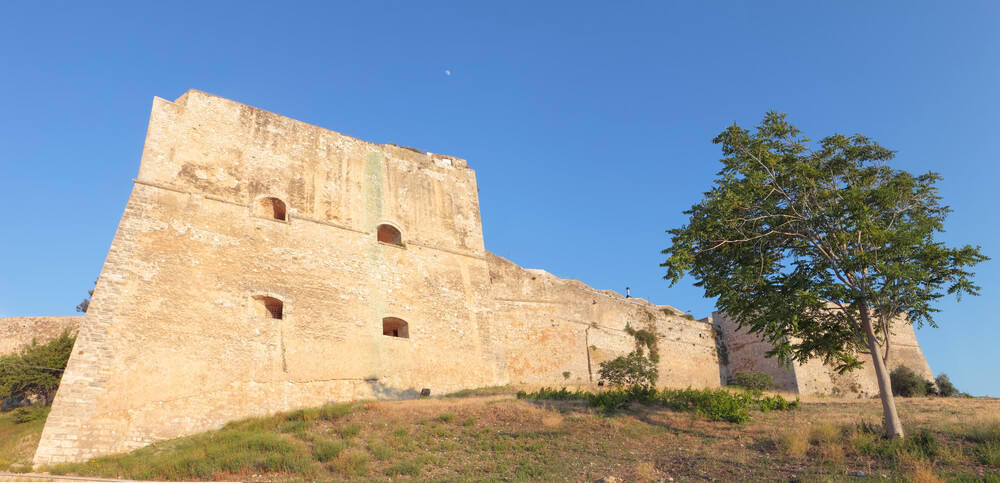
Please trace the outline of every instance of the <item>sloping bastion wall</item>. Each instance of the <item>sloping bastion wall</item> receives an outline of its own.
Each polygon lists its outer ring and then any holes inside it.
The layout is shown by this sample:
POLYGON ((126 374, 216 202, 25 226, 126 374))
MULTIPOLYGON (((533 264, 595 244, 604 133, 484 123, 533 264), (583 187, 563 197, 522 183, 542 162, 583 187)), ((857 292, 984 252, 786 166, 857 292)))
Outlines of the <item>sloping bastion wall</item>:
MULTIPOLYGON (((661 386, 719 387, 729 370, 718 357, 726 339, 708 322, 689 320, 676 310, 519 266, 485 250, 475 174, 463 160, 392 145, 373 144, 194 90, 172 102, 155 98, 139 171, 86 314, 71 320, 80 325, 78 337, 39 443, 34 464, 80 461, 218 427, 231 420, 350 399, 415 397, 424 388, 437 395, 462 389, 504 384, 597 385, 599 363, 633 351, 637 342, 627 329, 644 329, 656 333, 661 386)), ((791 373, 788 389, 826 392, 823 367, 791 373)), ((0 335, 16 344, 33 331, 51 332, 55 317, 35 327, 0 318, 0 335)), ((730 361, 739 360, 741 351, 730 349, 730 361)))
MULTIPOLYGON (((726 378, 738 371, 752 372, 761 371, 769 374, 779 390, 803 394, 818 394, 875 396, 879 390, 873 365, 869 361, 860 369, 839 375, 833 366, 824 364, 821 359, 814 358, 804 363, 797 363, 787 367, 779 363, 776 358, 769 358, 764 355, 774 347, 758 335, 749 333, 746 329, 740 328, 723 313, 717 312, 713 314, 713 322, 725 348, 724 374, 726 378)), ((890 351, 886 366, 890 371, 903 364, 926 380, 933 381, 934 376, 917 341, 914 326, 904 321, 895 321, 890 339, 890 351)), ((861 356, 864 361, 870 356, 861 356)))
POLYGON ((636 342, 624 329, 627 323, 675 335, 661 345, 664 361, 685 359, 684 365, 661 363, 663 384, 720 386, 712 327, 666 314, 654 305, 521 268, 484 250, 475 176, 463 160, 390 145, 375 145, 194 90, 173 102, 155 99, 138 175, 107 258, 35 456, 35 464, 85 460, 98 455, 131 450, 158 441, 218 427, 233 419, 352 399, 415 397, 424 387, 437 394, 468 388, 523 382, 557 384, 594 382, 599 362, 632 351, 636 342))

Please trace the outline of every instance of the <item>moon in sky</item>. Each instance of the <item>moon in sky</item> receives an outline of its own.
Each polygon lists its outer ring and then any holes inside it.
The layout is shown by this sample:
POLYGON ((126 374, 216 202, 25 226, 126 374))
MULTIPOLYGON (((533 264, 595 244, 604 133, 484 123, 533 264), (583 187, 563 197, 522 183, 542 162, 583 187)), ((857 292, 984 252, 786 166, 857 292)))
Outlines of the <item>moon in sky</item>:
POLYGON ((448 77, 449 76, 451 75, 451 71, 450 70, 446 70, 445 73, 448 77))

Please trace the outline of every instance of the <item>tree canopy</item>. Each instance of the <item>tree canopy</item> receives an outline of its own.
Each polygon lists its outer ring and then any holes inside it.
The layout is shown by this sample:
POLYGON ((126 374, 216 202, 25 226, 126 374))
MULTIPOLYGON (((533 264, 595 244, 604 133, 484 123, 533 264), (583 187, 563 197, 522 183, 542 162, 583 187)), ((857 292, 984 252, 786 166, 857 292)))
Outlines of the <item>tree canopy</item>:
POLYGON ((30 345, 23 347, 19 353, 0 356, 0 400, 9 398, 24 399, 41 398, 47 403, 54 397, 77 337, 65 329, 59 336, 45 344, 38 344, 34 339, 30 345))
MULTIPOLYGON (((686 211, 689 224, 669 231, 673 244, 665 250, 666 279, 673 283, 690 272, 708 297, 718 297, 717 308, 773 345, 772 355, 785 363, 819 357, 842 372, 862 366, 859 354, 870 354, 878 375, 884 404, 889 382, 884 366, 893 322, 935 325, 933 302, 946 294, 979 294, 979 289, 972 281, 971 267, 987 259, 977 247, 950 248, 933 239, 941 230, 949 208, 941 205, 934 183, 941 178, 936 172, 916 175, 887 166, 896 153, 861 135, 834 135, 821 139, 814 150, 801 132, 787 121, 785 113, 768 112, 755 133, 733 124, 712 141, 722 147, 722 169, 703 200, 686 211)), ((893 430, 887 426, 888 434, 901 437, 903 429, 893 430)))

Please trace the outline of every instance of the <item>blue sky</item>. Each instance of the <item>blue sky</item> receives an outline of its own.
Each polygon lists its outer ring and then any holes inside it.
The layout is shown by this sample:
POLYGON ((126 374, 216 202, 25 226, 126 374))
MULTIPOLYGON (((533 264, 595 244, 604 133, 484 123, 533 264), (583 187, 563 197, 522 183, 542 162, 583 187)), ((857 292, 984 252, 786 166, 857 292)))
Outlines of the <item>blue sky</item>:
MULTIPOLYGON (((689 277, 671 289, 662 278, 660 251, 670 243, 664 230, 684 224, 683 214, 711 185, 721 152, 710 140, 733 121, 751 128, 769 108, 790 114, 790 120, 814 140, 835 132, 864 134, 899 152, 893 167, 915 172, 940 171, 943 200, 954 210, 940 239, 951 245, 980 244, 987 255, 1000 258, 997 136, 1000 129, 1000 7, 997 2, 377 2, 187 2, 58 3, 0 1, 0 204, 7 214, 0 237, 0 316, 71 315, 100 272, 138 168, 153 95, 173 100, 192 87, 372 142, 401 144, 466 158, 477 173, 486 248, 525 267, 539 268, 604 289, 618 290, 705 316, 714 308, 689 277)), ((946 372, 962 391, 1000 396, 1000 327, 993 302, 1000 293, 1000 271, 995 260, 977 268, 984 296, 940 302, 939 327, 917 332, 934 373, 946 372)))

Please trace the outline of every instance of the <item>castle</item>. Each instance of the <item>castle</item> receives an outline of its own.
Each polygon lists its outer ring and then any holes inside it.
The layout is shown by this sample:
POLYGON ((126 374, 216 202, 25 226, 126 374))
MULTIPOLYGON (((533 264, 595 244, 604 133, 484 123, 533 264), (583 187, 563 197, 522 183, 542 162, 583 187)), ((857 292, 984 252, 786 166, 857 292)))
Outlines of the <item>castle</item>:
MULTIPOLYGON (((633 328, 657 333, 659 381, 665 386, 719 387, 731 371, 752 369, 769 371, 784 389, 799 392, 873 392, 874 375, 860 372, 846 383, 821 364, 785 368, 761 356, 767 349, 721 317, 694 321, 668 306, 661 306, 516 265, 484 249, 475 175, 463 160, 392 145, 373 144, 194 90, 172 102, 155 98, 139 171, 85 317, 0 319, 1 350, 9 351, 34 337, 79 325, 79 335, 34 458, 36 464, 79 461, 213 428, 235 419, 344 400, 413 397, 426 389, 436 395, 467 388, 510 384, 597 385, 599 363, 634 350, 633 328)), ((910 326, 901 324, 902 362, 925 374, 930 373, 910 326)))

